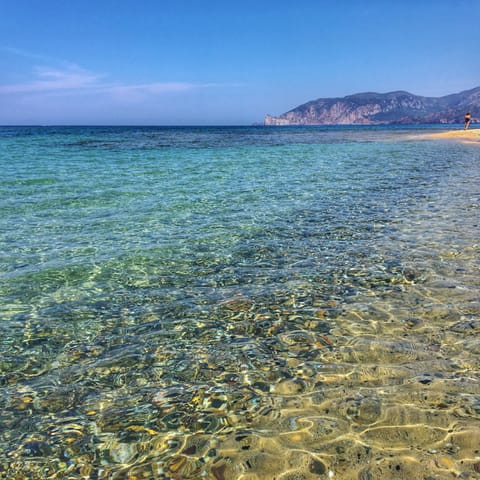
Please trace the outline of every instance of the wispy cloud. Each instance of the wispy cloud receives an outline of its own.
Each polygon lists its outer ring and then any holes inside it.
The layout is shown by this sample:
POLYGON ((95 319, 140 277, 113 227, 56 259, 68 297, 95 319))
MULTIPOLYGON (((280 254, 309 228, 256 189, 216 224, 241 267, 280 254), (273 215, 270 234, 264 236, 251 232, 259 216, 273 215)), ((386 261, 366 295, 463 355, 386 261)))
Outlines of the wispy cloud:
POLYGON ((2 52, 19 57, 21 57, 38 62, 53 64, 63 65, 68 66, 73 64, 65 60, 46 55, 39 54, 22 49, 1 45, 0 48, 0 52, 2 52))
POLYGON ((0 85, 0 94, 33 93, 38 93, 71 90, 91 89, 97 87, 102 76, 85 70, 75 66, 73 66, 63 70, 45 67, 35 67, 33 72, 34 74, 34 79, 28 82, 22 83, 8 84, 0 85))
POLYGON ((23 82, 4 84, 0 84, 0 95, 25 94, 40 94, 48 96, 54 95, 81 94, 99 94, 110 95, 115 98, 130 101, 140 100, 147 97, 163 95, 173 93, 190 91, 195 89, 216 87, 220 84, 206 83, 174 82, 157 82, 134 84, 127 84, 119 82, 107 82, 107 75, 93 72, 83 68, 71 62, 33 53, 15 48, 0 46, 0 51, 13 55, 24 57, 36 63, 42 63, 57 66, 35 66, 31 68, 30 80, 23 82))
POLYGON ((122 85, 107 87, 110 90, 118 94, 138 93, 161 94, 168 92, 174 92, 190 90, 199 86, 191 83, 179 82, 166 82, 164 83, 158 82, 154 83, 127 85, 122 85))
POLYGON ((106 75, 94 73, 76 66, 71 66, 65 69, 42 67, 35 67, 33 71, 33 80, 24 83, 0 84, 0 95, 27 93, 31 94, 40 93, 48 94, 63 93, 109 93, 117 97, 124 96, 129 98, 147 95, 160 95, 172 92, 181 92, 210 86, 214 84, 199 84, 184 82, 159 82, 136 84, 117 84, 104 82, 106 75))

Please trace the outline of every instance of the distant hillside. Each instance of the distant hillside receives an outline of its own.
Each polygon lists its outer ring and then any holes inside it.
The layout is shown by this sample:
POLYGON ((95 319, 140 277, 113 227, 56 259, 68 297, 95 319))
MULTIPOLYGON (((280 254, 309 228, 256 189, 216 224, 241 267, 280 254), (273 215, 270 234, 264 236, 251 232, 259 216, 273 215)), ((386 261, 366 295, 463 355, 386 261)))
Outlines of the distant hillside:
POLYGON ((470 90, 441 97, 427 97, 419 96, 403 91, 399 91, 382 94, 378 93, 361 93, 340 98, 321 98, 301 105, 277 117, 266 115, 264 125, 334 125, 361 124, 366 125, 430 123, 462 123, 467 110, 471 112, 473 118, 478 121, 480 117, 480 87, 470 90))

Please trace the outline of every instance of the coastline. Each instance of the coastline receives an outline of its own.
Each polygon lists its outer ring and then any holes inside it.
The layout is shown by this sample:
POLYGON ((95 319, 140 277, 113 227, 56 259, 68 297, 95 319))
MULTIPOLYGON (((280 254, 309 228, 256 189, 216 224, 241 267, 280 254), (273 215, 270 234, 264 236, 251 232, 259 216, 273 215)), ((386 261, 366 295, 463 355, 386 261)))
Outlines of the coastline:
POLYGON ((480 143, 480 128, 473 128, 475 129, 461 130, 452 130, 445 132, 425 135, 424 138, 435 139, 450 139, 459 141, 463 143, 480 143))

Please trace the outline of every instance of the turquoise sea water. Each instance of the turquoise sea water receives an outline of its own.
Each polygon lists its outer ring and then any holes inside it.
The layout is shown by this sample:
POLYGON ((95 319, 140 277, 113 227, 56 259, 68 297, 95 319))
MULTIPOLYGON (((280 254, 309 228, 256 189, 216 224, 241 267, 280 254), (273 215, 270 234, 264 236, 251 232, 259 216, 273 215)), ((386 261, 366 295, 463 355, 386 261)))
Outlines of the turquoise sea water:
POLYGON ((429 128, 251 127, 225 128, 1 127, 0 138, 0 474, 7 478, 175 479, 179 478, 246 479, 385 478, 480 478, 479 273, 480 146, 426 139, 429 128))

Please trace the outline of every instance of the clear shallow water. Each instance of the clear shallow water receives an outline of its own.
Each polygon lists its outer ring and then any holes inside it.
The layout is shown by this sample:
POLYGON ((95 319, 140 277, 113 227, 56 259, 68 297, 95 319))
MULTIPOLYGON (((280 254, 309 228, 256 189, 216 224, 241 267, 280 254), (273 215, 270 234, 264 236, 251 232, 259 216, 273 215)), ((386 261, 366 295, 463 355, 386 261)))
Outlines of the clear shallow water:
POLYGON ((373 128, 0 128, 0 334, 0 468, 5 478, 147 478, 282 479, 339 478, 343 479, 480 477, 479 264, 480 149, 476 146, 417 138, 425 129, 373 128))

